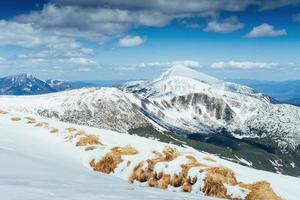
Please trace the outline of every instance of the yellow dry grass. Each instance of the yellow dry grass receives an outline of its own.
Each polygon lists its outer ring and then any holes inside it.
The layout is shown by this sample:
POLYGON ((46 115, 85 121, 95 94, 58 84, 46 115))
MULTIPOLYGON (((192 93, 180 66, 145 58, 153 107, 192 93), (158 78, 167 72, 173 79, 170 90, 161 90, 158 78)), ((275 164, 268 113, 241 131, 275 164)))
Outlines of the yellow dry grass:
POLYGON ((85 151, 91 151, 96 149, 98 147, 94 146, 89 146, 85 148, 85 151))
POLYGON ((84 132, 86 131, 79 130, 81 131, 77 131, 75 135, 75 137, 81 136, 85 136, 89 135, 84 132))
POLYGON ((116 147, 112 148, 110 152, 109 152, 98 162, 94 161, 96 160, 94 159, 90 162, 90 166, 96 171, 98 171, 109 174, 114 172, 114 171, 121 162, 123 162, 122 155, 133 155, 138 154, 138 152, 135 148, 130 145, 127 145, 123 147, 116 147))
POLYGON ((282 200, 272 189, 269 183, 265 181, 261 181, 251 184, 246 184, 240 183, 240 187, 242 187, 250 190, 251 192, 246 196, 245 200, 282 200))
POLYGON ((35 118, 30 117, 26 117, 24 118, 30 121, 36 121, 35 118))
POLYGON ((6 111, 0 110, 0 114, 8 114, 8 112, 6 111))
POLYGON ((162 153, 155 151, 153 152, 154 156, 152 159, 147 160, 147 165, 144 169, 144 162, 140 162, 137 166, 135 166, 128 180, 132 183, 135 181, 143 182, 147 182, 150 187, 154 187, 164 189, 166 189, 170 184, 172 180, 171 175, 167 174, 159 173, 154 172, 154 168, 157 163, 162 162, 169 162, 177 158, 180 154, 177 150, 177 149, 167 146, 166 146, 163 151, 162 153))
POLYGON ((32 122, 32 120, 28 120, 27 123, 28 124, 33 124, 37 122, 33 120, 32 122))
POLYGON ((35 127, 48 127, 49 124, 46 122, 40 122, 36 124, 35 127))
POLYGON ((98 137, 94 135, 83 135, 76 144, 76 146, 80 146, 95 145, 102 145, 102 143, 100 142, 98 137))
POLYGON ((57 128, 52 128, 49 130, 51 131, 49 132, 54 134, 59 132, 59 129, 57 128))
POLYGON ((14 121, 21 121, 21 118, 19 117, 12 117, 11 120, 14 121))
POLYGON ((216 179, 213 175, 208 174, 204 180, 204 187, 202 188, 202 192, 206 194, 208 196, 216 197, 220 198, 229 199, 231 198, 227 195, 227 190, 220 179, 216 179))
POLYGON ((217 162, 215 160, 207 156, 203 158, 204 160, 212 162, 217 162))
POLYGON ((78 130, 72 127, 68 127, 70 128, 66 128, 67 131, 72 132, 76 131, 78 130))
POLYGON ((217 167, 212 167, 207 170, 208 175, 210 175, 214 177, 214 179, 218 179, 219 180, 223 183, 225 183, 231 185, 237 185, 237 183, 238 183, 234 173, 231 169, 224 167, 221 166, 217 167))

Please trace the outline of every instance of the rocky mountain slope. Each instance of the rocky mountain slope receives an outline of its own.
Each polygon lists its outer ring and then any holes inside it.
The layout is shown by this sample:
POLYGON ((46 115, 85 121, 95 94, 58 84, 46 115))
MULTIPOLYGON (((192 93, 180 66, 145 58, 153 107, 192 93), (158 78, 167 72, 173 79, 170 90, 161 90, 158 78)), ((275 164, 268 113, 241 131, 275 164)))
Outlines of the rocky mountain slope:
MULTIPOLYGON (((246 160, 255 168, 293 175, 300 176, 300 107, 283 104, 279 104, 271 98, 248 87, 219 80, 188 68, 176 67, 171 69, 152 81, 138 81, 127 83, 119 89, 115 88, 88 88, 32 97, 28 96, 21 97, 5 96, 0 97, 0 104, 7 110, 38 114, 46 117, 55 118, 64 121, 122 132, 130 132, 141 128, 146 131, 144 135, 149 135, 149 127, 154 127, 157 132, 150 136, 164 138, 169 134, 168 143, 180 140, 182 144, 193 145, 202 150, 205 144, 213 145, 205 149, 231 159, 237 156, 246 160), (203 144, 201 147, 196 143, 203 144), (215 152, 216 148, 220 150, 215 152)), ((241 162, 236 158, 235 161, 241 162)))
POLYGON ((207 153, 197 151, 190 147, 181 147, 135 136, 73 124, 61 122, 47 118, 16 112, 7 112, 0 107, 0 126, 2 133, 0 137, 0 157, 3 162, 0 167, 0 189, 2 197, 12 199, 31 199, 41 197, 45 199, 77 199, 81 197, 88 199, 129 199, 213 199, 222 198, 238 200, 255 200, 259 199, 280 200, 284 199, 291 200, 298 200, 300 179, 258 170, 238 165, 207 153), (126 186, 122 180, 131 182, 135 186, 126 186), (145 186, 157 188, 162 190, 146 189, 145 186), (102 173, 110 174, 114 177, 106 176, 102 173), (209 196, 214 198, 204 197, 209 196))
POLYGON ((0 78, 0 95, 24 95, 41 94, 53 92, 55 91, 53 88, 43 81, 40 80, 32 76, 33 75, 22 73, 24 74, 19 74, 17 75, 0 78))

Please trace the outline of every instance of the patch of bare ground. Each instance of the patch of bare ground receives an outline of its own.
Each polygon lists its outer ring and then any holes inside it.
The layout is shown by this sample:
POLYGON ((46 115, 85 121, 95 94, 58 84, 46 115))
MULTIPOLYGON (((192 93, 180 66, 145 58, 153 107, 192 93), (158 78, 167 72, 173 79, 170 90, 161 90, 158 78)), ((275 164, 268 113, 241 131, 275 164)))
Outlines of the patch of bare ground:
POLYGON ((109 174, 114 172, 114 171, 121 162, 123 162, 122 156, 125 155, 134 155, 138 154, 138 150, 131 146, 131 145, 127 145, 123 147, 115 147, 110 150, 111 151, 106 154, 105 154, 103 158, 99 161, 98 162, 94 159, 90 161, 90 165, 93 169, 93 170, 109 174))

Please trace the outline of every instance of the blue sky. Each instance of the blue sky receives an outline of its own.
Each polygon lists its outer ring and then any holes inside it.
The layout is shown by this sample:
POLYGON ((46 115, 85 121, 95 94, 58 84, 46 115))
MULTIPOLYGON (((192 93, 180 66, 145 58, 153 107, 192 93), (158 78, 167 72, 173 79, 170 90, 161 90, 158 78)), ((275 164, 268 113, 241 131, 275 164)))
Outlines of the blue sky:
POLYGON ((44 79, 50 78, 76 80, 148 79, 156 76, 173 65, 180 65, 192 67, 198 70, 220 78, 239 78, 273 80, 283 80, 300 79, 300 4, 300 0, 276 0, 272 1, 262 0, 229 0, 225 1, 207 0, 151 0, 147 1, 129 0, 53 0, 49 1, 33 0, 24 1, 20 0, 1 3, 0 12, 0 76, 23 72, 28 72, 44 79))

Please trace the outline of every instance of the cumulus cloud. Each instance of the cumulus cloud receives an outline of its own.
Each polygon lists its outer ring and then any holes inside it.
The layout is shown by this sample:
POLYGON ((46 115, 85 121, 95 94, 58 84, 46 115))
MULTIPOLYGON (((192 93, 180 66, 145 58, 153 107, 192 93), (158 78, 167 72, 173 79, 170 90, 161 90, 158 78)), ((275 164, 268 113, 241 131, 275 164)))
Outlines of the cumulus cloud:
POLYGON ((96 64, 96 62, 90 59, 82 57, 77 57, 79 58, 70 58, 69 61, 75 64, 82 65, 92 65, 96 64))
POLYGON ((232 61, 224 62, 226 61, 222 61, 220 62, 215 62, 211 64, 211 68, 218 69, 230 68, 237 69, 269 69, 275 67, 279 65, 278 63, 268 62, 260 62, 242 61, 232 61))
POLYGON ((265 23, 261 25, 253 28, 246 36, 246 37, 250 38, 267 37, 276 37, 280 36, 287 35, 287 31, 285 29, 275 30, 273 26, 265 23))
POLYGON ((142 63, 136 66, 141 67, 158 67, 167 68, 175 66, 187 67, 198 68, 196 67, 201 67, 201 63, 197 61, 189 60, 185 60, 183 61, 179 61, 163 62, 156 62, 142 63))
POLYGON ((243 28, 244 26, 244 24, 240 23, 237 17, 233 16, 219 21, 217 20, 210 21, 207 26, 204 30, 204 31, 209 32, 228 33, 230 33, 243 28))
POLYGON ((118 43, 118 47, 134 47, 139 46, 145 43, 146 39, 139 36, 130 36, 129 35, 125 36, 126 37, 120 39, 118 43))

